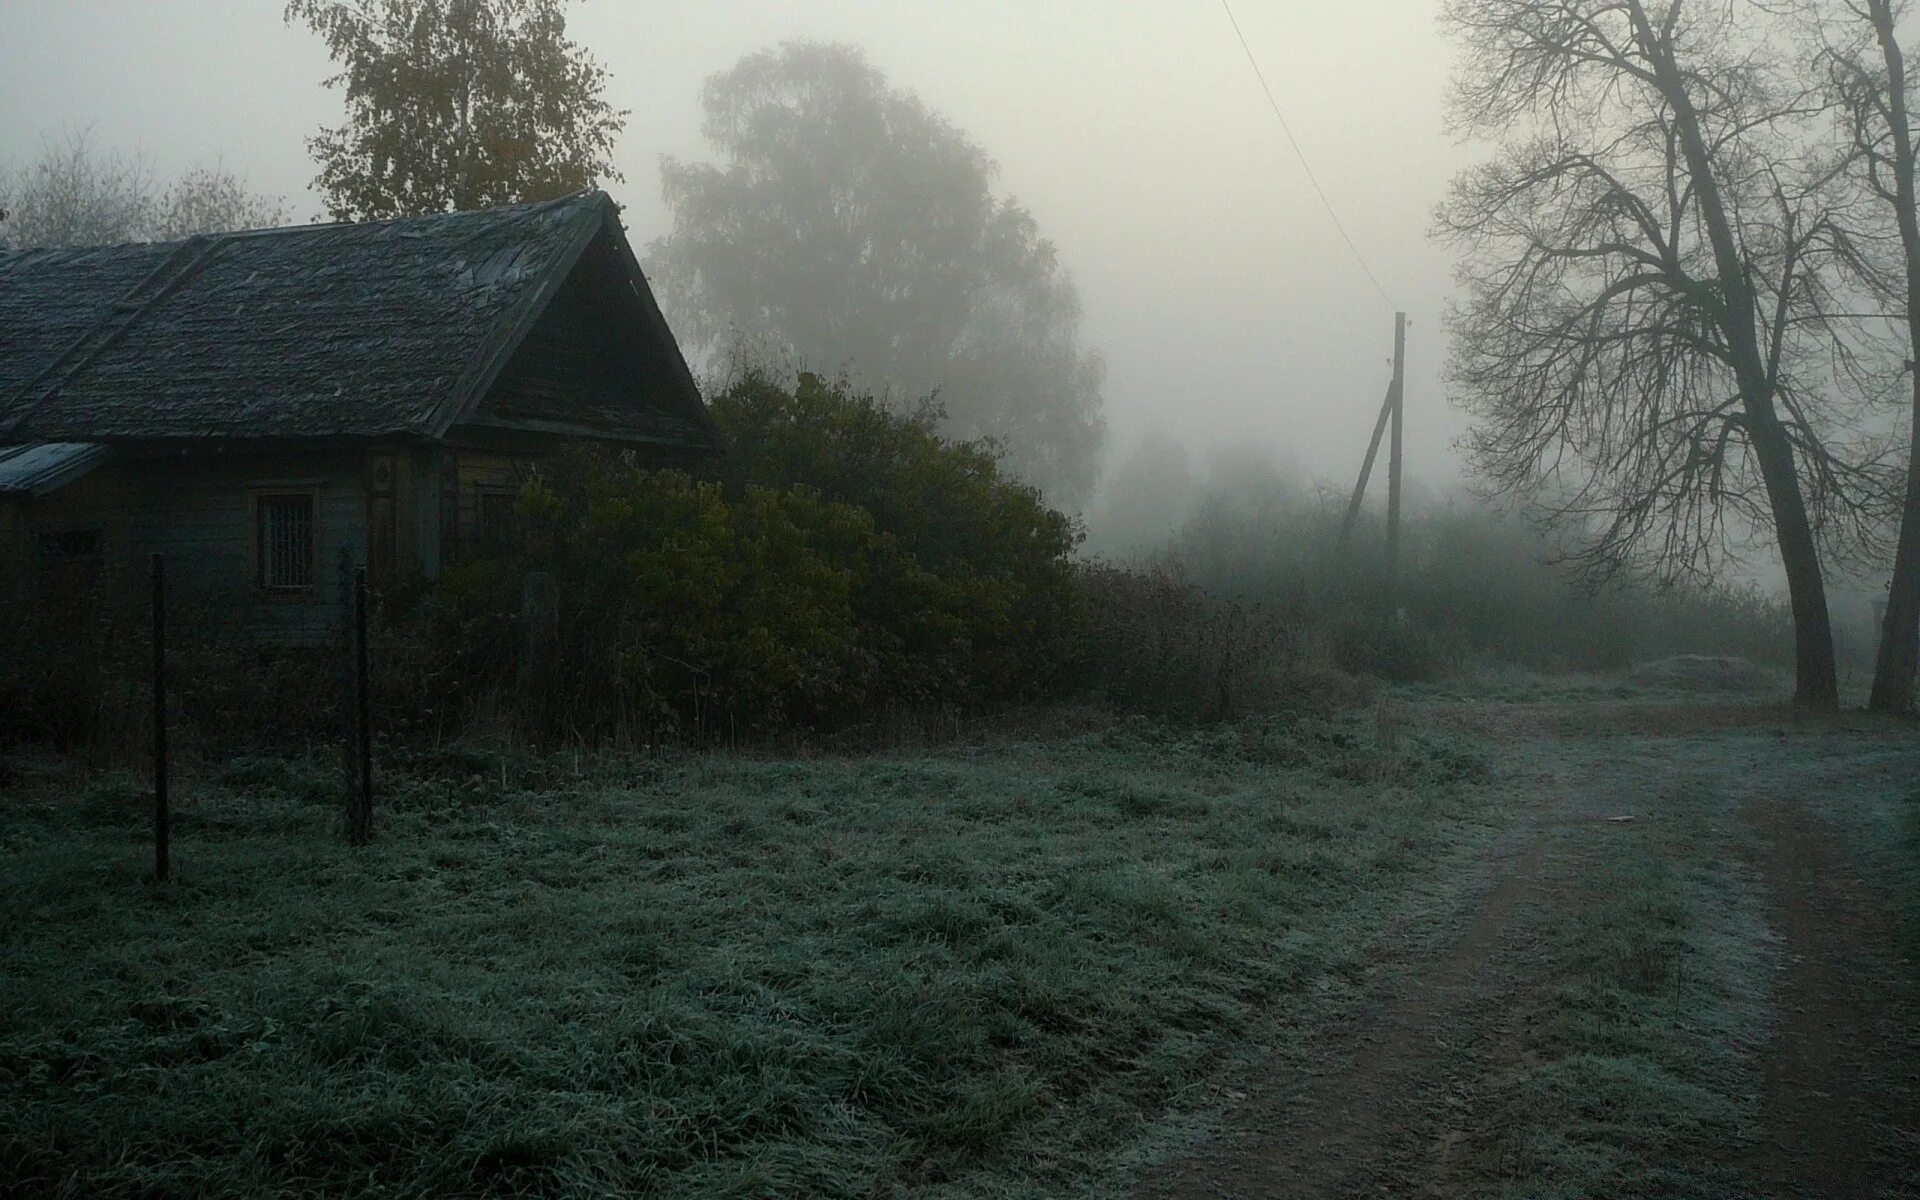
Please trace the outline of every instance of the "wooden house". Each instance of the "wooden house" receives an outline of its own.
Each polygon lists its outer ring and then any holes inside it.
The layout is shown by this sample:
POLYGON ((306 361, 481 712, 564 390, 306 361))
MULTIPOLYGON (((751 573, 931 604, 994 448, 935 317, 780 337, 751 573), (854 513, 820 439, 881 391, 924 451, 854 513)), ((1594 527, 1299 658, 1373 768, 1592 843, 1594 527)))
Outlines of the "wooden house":
POLYGON ((681 463, 719 448, 714 427, 606 195, 592 191, 548 202, 458 214, 220 234, 164 244, 0 253, 0 599, 60 607, 105 579, 140 571, 149 552, 166 552, 175 593, 262 642, 321 641, 339 628, 345 570, 364 563, 375 583, 435 575, 509 512, 522 477, 569 438, 612 443, 660 464, 681 463))

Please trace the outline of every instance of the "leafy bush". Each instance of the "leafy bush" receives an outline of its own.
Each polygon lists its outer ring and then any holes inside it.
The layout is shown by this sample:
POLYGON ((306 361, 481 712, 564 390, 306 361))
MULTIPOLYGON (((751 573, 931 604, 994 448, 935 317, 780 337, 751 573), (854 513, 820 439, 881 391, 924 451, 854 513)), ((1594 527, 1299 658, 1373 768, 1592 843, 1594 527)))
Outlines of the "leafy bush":
MULTIPOLYGON (((715 398, 711 410, 730 447, 708 469, 730 497, 738 498, 754 487, 815 489, 826 500, 853 506, 871 515, 876 530, 927 576, 921 579, 881 579, 882 584, 905 583, 904 591, 871 591, 866 616, 883 628, 903 614, 920 619, 889 647, 888 670, 910 669, 936 647, 963 637, 972 684, 981 698, 1031 693, 1035 671, 1056 665, 1071 629, 1074 591, 1067 559, 1082 535, 1075 521, 1046 506, 1039 492, 1002 474, 996 447, 984 442, 944 440, 936 431, 941 413, 931 405, 904 414, 810 373, 801 373, 794 388, 780 387, 765 373, 750 372, 715 398), (965 615, 957 627, 943 613, 965 615)), ((959 680, 949 671, 936 677, 947 690, 959 680)))
POLYGON ((1054 684, 1071 643, 1073 523, 1044 506, 1035 491, 1002 478, 987 448, 940 440, 928 417, 894 415, 869 399, 805 375, 790 391, 751 375, 719 397, 714 410, 734 447, 703 475, 640 468, 607 451, 578 448, 524 488, 515 535, 489 557, 448 571, 427 606, 436 643, 447 648, 470 694, 511 685, 546 732, 588 737, 642 727, 698 737, 844 725, 888 706, 974 705, 1041 694, 1054 684), (555 596, 550 668, 542 670, 522 596, 549 579, 555 596))
POLYGON ((1425 623, 1395 618, 1375 609, 1351 608, 1330 612, 1320 620, 1319 631, 1331 660, 1346 670, 1394 682, 1414 682, 1437 676, 1453 665, 1456 655, 1446 636, 1425 623))

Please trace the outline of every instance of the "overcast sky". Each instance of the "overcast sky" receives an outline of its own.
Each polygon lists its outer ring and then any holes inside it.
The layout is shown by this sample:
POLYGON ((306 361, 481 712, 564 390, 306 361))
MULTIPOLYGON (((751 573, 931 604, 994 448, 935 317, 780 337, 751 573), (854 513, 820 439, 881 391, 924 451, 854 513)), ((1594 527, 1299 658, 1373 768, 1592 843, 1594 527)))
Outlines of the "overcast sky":
MULTIPOLYGON (((571 30, 612 74, 612 101, 632 112, 616 156, 626 179, 610 185, 638 247, 666 229, 657 166, 660 154, 709 158, 699 133, 698 85, 746 53, 793 37, 848 41, 980 142, 1000 165, 1000 190, 1027 205, 1077 278, 1086 308, 1085 335, 1109 362, 1107 404, 1118 454, 1156 425, 1203 453, 1212 444, 1265 448, 1303 474, 1343 487, 1356 468, 1387 380, 1393 310, 1354 263, 1289 149, 1217 0, 586 0, 573 9, 571 30)), ((343 110, 317 37, 281 22, 279 0, 0 0, 0 160, 32 157, 44 136, 89 127, 99 145, 144 150, 161 174, 218 159, 262 192, 286 196, 301 219, 319 214, 303 139, 343 110)), ((1451 174, 1473 156, 1444 136, 1442 104, 1450 58, 1429 0, 1235 0, 1234 9, 1309 161, 1386 291, 1409 315, 1408 471, 1434 485, 1459 478, 1451 445, 1461 426, 1441 395, 1441 313, 1451 282, 1447 251, 1428 242, 1429 213, 1451 174)))

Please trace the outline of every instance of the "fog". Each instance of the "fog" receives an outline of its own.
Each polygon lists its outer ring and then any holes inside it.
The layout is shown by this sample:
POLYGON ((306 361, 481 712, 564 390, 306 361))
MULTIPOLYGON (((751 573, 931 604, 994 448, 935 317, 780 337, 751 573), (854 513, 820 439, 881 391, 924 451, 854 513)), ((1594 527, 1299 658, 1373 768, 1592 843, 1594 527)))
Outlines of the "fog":
MULTIPOLYGON (((901 3, 588 0, 574 9, 569 30, 611 73, 610 99, 631 114, 615 155, 625 180, 608 182, 638 246, 668 230, 657 162, 663 153, 698 161, 711 156, 699 133, 699 84, 746 53, 796 38, 855 42, 897 86, 910 89, 980 143, 1000 164, 998 188, 1027 206, 1077 279, 1085 306, 1084 340, 1107 359, 1108 466, 1125 461, 1150 433, 1185 445, 1198 471, 1225 448, 1270 457, 1303 484, 1351 485, 1388 377, 1393 308, 1409 312, 1408 475, 1424 488, 1447 489, 1461 478, 1452 443, 1461 425, 1442 397, 1440 314, 1451 284, 1447 251, 1428 242, 1429 211, 1451 173, 1471 158, 1441 127, 1449 48, 1437 37, 1432 3, 1315 4, 1244 1, 1234 10, 1304 154, 1392 303, 1377 292, 1343 243, 1289 147, 1219 4, 1107 0, 1029 4, 1000 0, 901 3)), ((284 195, 299 219, 321 212, 303 139, 342 114, 321 42, 304 28, 284 25, 272 0, 5 0, 0 22, 0 161, 31 159, 46 137, 87 129, 100 147, 143 151, 161 174, 216 159, 261 192, 284 195)))

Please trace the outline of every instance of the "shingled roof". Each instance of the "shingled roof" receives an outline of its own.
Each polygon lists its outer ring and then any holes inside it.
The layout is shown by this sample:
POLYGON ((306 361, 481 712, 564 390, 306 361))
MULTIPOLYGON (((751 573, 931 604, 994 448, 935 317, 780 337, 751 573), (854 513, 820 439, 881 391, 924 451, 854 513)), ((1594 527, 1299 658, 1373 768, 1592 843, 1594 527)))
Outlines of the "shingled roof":
POLYGON ((545 429, 698 448, 717 445, 710 418, 626 241, 614 204, 602 193, 588 192, 552 201, 468 213, 221 234, 162 244, 0 253, 0 442, 443 437, 463 421, 510 428, 531 402, 485 401, 556 298, 621 310, 609 322, 618 345, 595 348, 597 393, 580 421, 547 405, 545 429))

